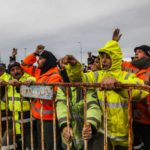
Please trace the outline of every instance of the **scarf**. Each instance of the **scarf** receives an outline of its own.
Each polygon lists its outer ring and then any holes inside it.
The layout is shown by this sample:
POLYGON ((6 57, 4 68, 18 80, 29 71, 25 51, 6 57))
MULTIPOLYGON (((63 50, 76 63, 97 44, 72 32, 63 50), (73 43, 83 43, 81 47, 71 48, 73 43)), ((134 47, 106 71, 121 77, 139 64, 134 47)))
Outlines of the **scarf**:
POLYGON ((150 67, 150 58, 141 58, 143 59, 133 61, 131 62, 133 66, 134 65, 136 67, 140 69, 145 69, 149 67, 150 67))

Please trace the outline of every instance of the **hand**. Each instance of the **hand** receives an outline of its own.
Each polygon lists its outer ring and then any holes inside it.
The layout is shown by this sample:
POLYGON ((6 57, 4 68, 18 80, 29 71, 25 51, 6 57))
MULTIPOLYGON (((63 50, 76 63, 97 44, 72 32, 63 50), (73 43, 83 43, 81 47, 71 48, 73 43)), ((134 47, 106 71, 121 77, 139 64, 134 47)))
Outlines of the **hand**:
POLYGON ((21 84, 22 83, 15 79, 12 80, 10 80, 9 83, 10 85, 15 86, 20 86, 21 84))
POLYGON ((65 68, 65 64, 63 62, 63 58, 61 58, 57 60, 58 67, 62 70, 66 69, 65 68))
POLYGON ((69 143, 70 143, 72 139, 72 128, 69 127, 68 129, 68 127, 64 127, 62 131, 62 135, 68 144, 69 143))
POLYGON ((86 123, 86 125, 85 123, 82 131, 82 137, 86 140, 88 140, 92 138, 92 128, 90 123, 86 123))
POLYGON ((120 29, 116 28, 118 29, 115 29, 113 33, 112 40, 119 42, 120 38, 121 38, 122 34, 120 34, 120 29))
POLYGON ((103 89, 114 89, 117 84, 118 86, 119 82, 115 79, 117 78, 107 77, 103 79, 100 84, 100 88, 103 89))
POLYGON ((44 50, 45 46, 43 45, 37 45, 35 52, 37 54, 38 54, 42 51, 44 50))
POLYGON ((0 80, 0 86, 5 86, 7 84, 4 80, 0 80))
POLYGON ((76 58, 74 56, 70 55, 66 55, 66 56, 62 58, 59 60, 60 64, 60 65, 65 66, 63 65, 70 63, 68 64, 75 65, 76 65, 77 61, 78 62, 76 58))
POLYGON ((31 80, 27 80, 23 82, 23 84, 28 86, 31 85, 35 83, 35 81, 31 80))
POLYGON ((13 48, 12 53, 12 57, 15 57, 17 54, 17 49, 15 48, 13 48))

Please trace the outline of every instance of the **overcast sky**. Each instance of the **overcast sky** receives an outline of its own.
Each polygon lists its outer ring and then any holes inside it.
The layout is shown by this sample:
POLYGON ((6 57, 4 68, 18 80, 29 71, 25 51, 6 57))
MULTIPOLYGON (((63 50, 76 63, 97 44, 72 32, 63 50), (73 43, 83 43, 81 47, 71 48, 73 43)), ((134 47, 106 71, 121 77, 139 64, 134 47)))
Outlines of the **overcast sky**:
POLYGON ((97 49, 103 46, 105 42, 111 39, 113 29, 116 27, 120 28, 123 34, 122 38, 120 42, 124 54, 124 58, 127 58, 133 55, 133 51, 134 47, 143 44, 150 44, 150 0, 82 0, 0 0, 0 55, 3 62, 8 62, 8 57, 11 53, 11 49, 14 47, 18 48, 18 56, 17 60, 20 61, 27 54, 31 53, 35 48, 37 44, 44 44, 47 50, 54 52, 58 59, 66 54, 72 54, 76 56, 80 61, 81 57, 81 50, 82 48, 83 62, 85 62, 87 56, 87 52, 91 51, 95 54, 97 54, 97 49), (25 54, 25 48, 27 48, 27 52, 25 54))

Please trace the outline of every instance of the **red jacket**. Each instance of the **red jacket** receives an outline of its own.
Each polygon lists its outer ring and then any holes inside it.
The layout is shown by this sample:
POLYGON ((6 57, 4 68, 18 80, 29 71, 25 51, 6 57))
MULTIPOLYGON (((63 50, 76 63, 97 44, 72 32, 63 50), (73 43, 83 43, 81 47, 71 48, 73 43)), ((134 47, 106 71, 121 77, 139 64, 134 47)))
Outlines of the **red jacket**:
MULTIPOLYGON (((140 100, 135 103, 135 107, 133 113, 134 111, 134 120, 138 122, 146 124, 150 124, 150 94, 147 99, 140 100)), ((149 81, 150 83, 150 67, 149 67, 146 69, 141 69, 137 68, 134 66, 133 66, 131 62, 128 62, 124 61, 122 65, 123 69, 124 70, 125 70, 129 72, 135 73, 138 78, 139 76, 139 78, 144 80, 146 84, 150 84, 149 81)))
MULTIPOLYGON (((36 82, 39 83, 48 83, 61 82, 62 80, 61 76, 60 76, 58 68, 56 67, 50 69, 45 73, 41 75, 40 76, 40 72, 41 70, 34 66, 33 65, 36 61, 36 56, 35 56, 32 54, 30 54, 30 55, 26 57, 23 61, 23 62, 22 66, 23 70, 31 75, 36 77, 36 82)), ((42 115, 42 119, 45 120, 53 120, 53 101, 46 100, 42 100, 42 103, 44 104, 41 104, 39 99, 33 101, 32 106, 32 113, 35 118, 40 119, 41 117, 40 113, 41 109, 42 106, 43 108, 42 115)))

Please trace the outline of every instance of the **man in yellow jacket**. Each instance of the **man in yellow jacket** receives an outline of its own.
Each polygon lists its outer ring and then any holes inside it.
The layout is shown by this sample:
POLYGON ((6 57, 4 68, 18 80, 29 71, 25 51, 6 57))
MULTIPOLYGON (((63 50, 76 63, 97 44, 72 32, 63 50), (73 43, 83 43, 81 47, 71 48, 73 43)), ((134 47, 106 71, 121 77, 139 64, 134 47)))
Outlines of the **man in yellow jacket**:
MULTIPOLYGON (((5 92, 5 86, 1 85, 0 88, 0 108, 2 119, 2 120, 0 120, 1 121, 2 121, 2 136, 3 136, 6 129, 6 105, 5 101, 6 103, 5 98, 6 98, 5 94, 6 90, 5 92)), ((6 74, 6 65, 2 63, 0 63, 0 82, 7 81, 9 80, 10 76, 7 72, 6 74)), ((8 119, 10 119, 10 116, 8 116, 8 119)), ((9 115, 8 113, 7 115, 9 115)))
MULTIPOLYGON (((8 68, 8 72, 9 72, 11 76, 9 80, 7 82, 9 82, 8 89, 8 95, 9 107, 8 105, 9 110, 13 113, 14 111, 15 129, 16 138, 17 148, 18 150, 21 149, 21 134, 22 132, 21 127, 21 123, 23 123, 24 141, 24 148, 27 149, 31 149, 30 144, 30 104, 29 99, 23 98, 21 100, 20 89, 20 85, 21 83, 28 84, 34 82, 35 82, 35 78, 24 72, 22 68, 21 67, 20 63, 16 62, 13 62, 9 64, 8 68), (21 111, 23 111, 23 120, 21 120, 21 111)), ((0 83, 4 85, 6 82, 4 81, 0 83)))
MULTIPOLYGON (((116 84, 121 83, 144 84, 144 82, 138 78, 133 74, 121 70, 122 58, 122 52, 120 47, 118 43, 117 42, 112 40, 113 41, 108 41, 104 47, 99 49, 98 51, 100 56, 100 62, 102 69, 102 70, 95 72, 83 73, 81 64, 72 56, 68 55, 63 58, 62 61, 65 65, 65 67, 70 78, 68 79, 71 81, 77 81, 93 83, 100 83, 100 87, 109 89, 111 89, 106 91, 107 101, 107 111, 108 117, 107 115, 108 129, 108 141, 109 149, 122 150, 127 150, 128 148, 128 90, 126 89, 111 90, 115 87, 116 84)), ((138 90, 132 90, 132 95, 133 101, 136 97, 140 97, 141 99, 146 97, 148 93, 144 91, 138 90)), ((100 106, 104 116, 104 91, 97 90, 97 95, 99 100, 100 106)), ((104 132, 104 128, 102 124, 100 131, 101 130, 102 136, 104 132)), ((101 141, 100 141, 102 145, 99 149, 103 149, 103 143, 101 138, 101 141)))

